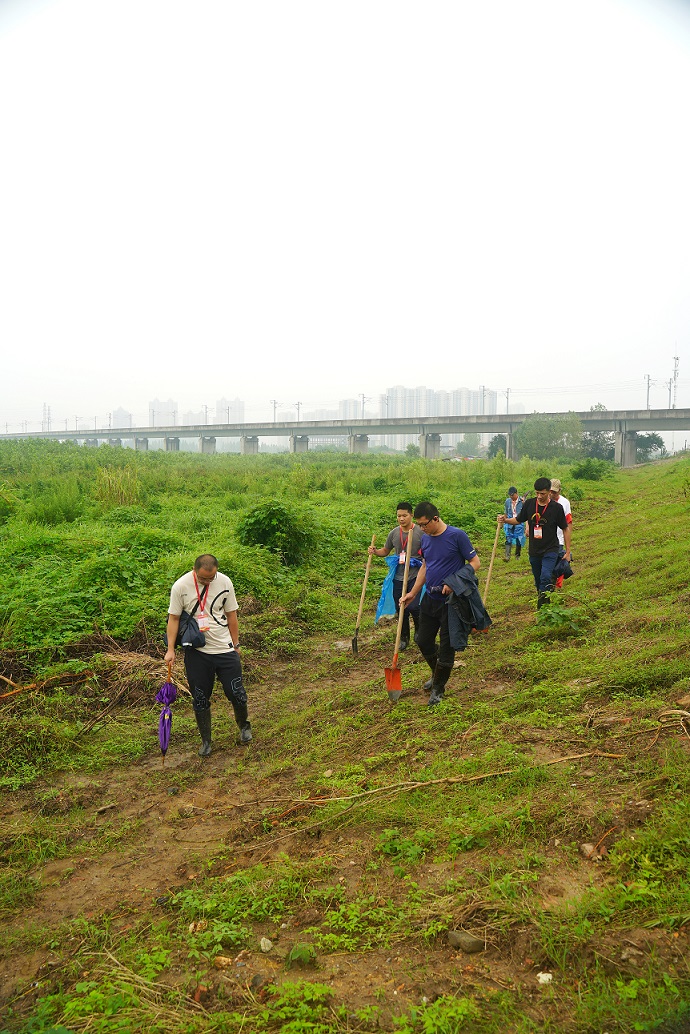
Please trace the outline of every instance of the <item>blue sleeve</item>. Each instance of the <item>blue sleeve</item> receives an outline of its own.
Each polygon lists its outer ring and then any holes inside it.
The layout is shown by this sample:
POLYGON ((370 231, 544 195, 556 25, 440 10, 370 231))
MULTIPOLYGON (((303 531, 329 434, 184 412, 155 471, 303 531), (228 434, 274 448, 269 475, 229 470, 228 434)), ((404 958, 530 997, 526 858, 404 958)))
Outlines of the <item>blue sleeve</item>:
POLYGON ((458 534, 456 537, 458 551, 463 560, 467 562, 477 556, 476 551, 472 545, 468 535, 460 529, 458 529, 458 534))

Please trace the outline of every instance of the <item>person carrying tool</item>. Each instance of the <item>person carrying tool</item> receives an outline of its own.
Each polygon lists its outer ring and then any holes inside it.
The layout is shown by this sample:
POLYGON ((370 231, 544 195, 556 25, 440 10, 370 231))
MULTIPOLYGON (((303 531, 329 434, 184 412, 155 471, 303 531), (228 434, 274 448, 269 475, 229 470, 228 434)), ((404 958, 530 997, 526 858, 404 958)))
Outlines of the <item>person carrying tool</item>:
POLYGON ((529 558, 538 595, 537 609, 541 608, 549 599, 554 587, 553 571, 559 556, 559 542, 557 532, 559 528, 563 531, 564 537, 565 558, 570 561, 571 526, 567 521, 562 505, 551 499, 551 482, 549 478, 541 477, 534 482, 535 497, 526 499, 514 518, 507 518, 504 513, 497 515, 498 524, 509 524, 528 523, 529 541, 529 558))
MULTIPOLYGON (((516 559, 520 558, 522 548, 525 543, 525 534, 524 525, 520 524, 516 525, 504 525, 505 541, 505 554, 504 558, 505 562, 509 562, 513 543, 515 544, 515 555, 516 559)), ((508 490, 508 495, 504 504, 504 509, 506 517, 514 517, 519 509, 522 501, 516 487, 512 486, 508 490)))
POLYGON ((431 691, 427 706, 433 707, 441 703, 444 697, 445 688, 454 665, 455 653, 450 641, 447 600, 452 590, 446 581, 468 564, 477 572, 480 567, 480 560, 466 532, 442 521, 436 506, 430 502, 422 502, 415 507, 414 514, 418 526, 423 532, 421 546, 423 562, 414 585, 401 599, 401 605, 406 605, 415 599, 426 586, 426 591, 421 602, 416 642, 432 672, 432 676, 423 687, 431 691))
POLYGON ((194 648, 186 646, 184 656, 185 668, 192 696, 193 707, 202 743, 198 753, 202 758, 211 754, 211 723, 210 700, 215 679, 217 675, 227 699, 231 703, 239 730, 238 743, 245 745, 253 739, 248 717, 247 698, 242 679, 242 669, 239 650, 238 606, 232 581, 218 570, 218 560, 212 554, 204 554, 196 558, 193 570, 180 578, 172 585, 167 626, 167 649, 164 660, 170 665, 174 660, 176 641, 182 612, 192 613, 205 637, 205 645, 194 648))
MULTIPOLYGON (((377 548, 372 546, 368 547, 368 554, 387 558, 392 552, 396 556, 387 560, 390 565, 396 564, 392 587, 392 591, 396 614, 399 613, 408 536, 412 534, 412 556, 408 577, 408 591, 413 585, 421 566, 420 553, 422 537, 422 531, 413 521, 412 504, 406 501, 397 503, 396 512, 398 525, 390 531, 383 547, 377 548)), ((400 651, 407 649, 410 639, 410 615, 416 632, 418 626, 419 602, 413 606, 405 608, 403 619, 400 644, 400 651)))

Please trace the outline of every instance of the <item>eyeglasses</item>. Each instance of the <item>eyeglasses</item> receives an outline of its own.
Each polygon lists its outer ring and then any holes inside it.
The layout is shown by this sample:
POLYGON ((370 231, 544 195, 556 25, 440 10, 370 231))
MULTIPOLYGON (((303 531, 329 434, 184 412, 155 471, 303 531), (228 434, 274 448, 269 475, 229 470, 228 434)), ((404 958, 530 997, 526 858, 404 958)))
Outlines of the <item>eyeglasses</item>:
POLYGON ((426 528, 429 524, 439 519, 435 517, 429 521, 425 521, 423 524, 421 520, 417 521, 418 526, 422 529, 426 528))

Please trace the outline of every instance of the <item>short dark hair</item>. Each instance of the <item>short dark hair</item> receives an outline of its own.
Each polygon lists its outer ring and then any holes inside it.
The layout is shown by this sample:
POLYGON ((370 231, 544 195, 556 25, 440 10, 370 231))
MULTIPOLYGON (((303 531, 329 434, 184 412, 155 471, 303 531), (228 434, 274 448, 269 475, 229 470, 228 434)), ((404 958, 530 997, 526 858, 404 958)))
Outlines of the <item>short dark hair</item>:
POLYGON ((540 477, 535 481, 534 486, 535 491, 539 491, 550 490, 551 486, 551 479, 544 477, 540 477))
POLYGON ((510 486, 508 490, 508 495, 517 494, 518 489, 514 486, 510 486))
POLYGON ((202 554, 195 559, 194 566, 194 571, 218 569, 219 563, 216 557, 211 554, 202 554))
POLYGON ((406 501, 403 501, 396 504, 396 511, 401 510, 408 512, 411 514, 413 513, 413 507, 411 503, 406 501))
POLYGON ((428 501, 418 503, 414 510, 414 517, 417 518, 423 517, 431 520, 440 516, 436 505, 428 501))

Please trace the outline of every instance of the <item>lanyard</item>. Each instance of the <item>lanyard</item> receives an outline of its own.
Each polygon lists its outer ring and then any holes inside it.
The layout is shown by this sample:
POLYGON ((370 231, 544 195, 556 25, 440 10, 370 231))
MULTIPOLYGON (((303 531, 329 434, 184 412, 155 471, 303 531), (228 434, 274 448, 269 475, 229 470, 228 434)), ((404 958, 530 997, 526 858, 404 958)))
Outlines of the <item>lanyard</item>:
POLYGON ((540 522, 540 518, 545 512, 549 504, 548 502, 544 505, 544 509, 540 515, 539 510, 539 505, 535 499, 535 509, 536 513, 535 520, 535 524, 538 528, 540 522))
POLYGON ((399 527, 399 528, 401 551, 405 549, 407 544, 407 539, 403 540, 403 533, 402 528, 399 527))
POLYGON ((205 586, 203 591, 200 596, 196 572, 194 572, 194 582, 200 611, 203 615, 204 611, 204 606, 208 593, 209 586, 207 585, 205 586))

